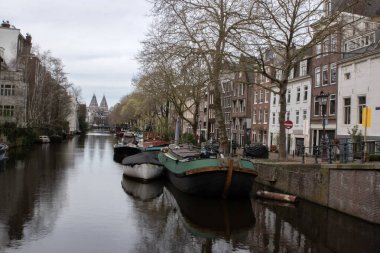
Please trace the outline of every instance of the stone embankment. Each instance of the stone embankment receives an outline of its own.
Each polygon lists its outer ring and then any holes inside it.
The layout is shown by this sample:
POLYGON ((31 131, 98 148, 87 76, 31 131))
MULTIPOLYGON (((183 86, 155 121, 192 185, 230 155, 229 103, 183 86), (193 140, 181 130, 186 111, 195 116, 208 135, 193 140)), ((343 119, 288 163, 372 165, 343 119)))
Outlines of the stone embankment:
POLYGON ((367 163, 361 164, 360 162, 343 164, 337 163, 330 164, 326 163, 321 163, 315 164, 315 160, 311 158, 306 159, 305 165, 301 163, 301 158, 291 158, 286 162, 277 162, 272 153, 269 160, 253 160, 257 167, 259 176, 256 178, 256 182, 270 188, 274 191, 295 195, 300 198, 334 209, 370 222, 380 224, 380 163, 367 163))

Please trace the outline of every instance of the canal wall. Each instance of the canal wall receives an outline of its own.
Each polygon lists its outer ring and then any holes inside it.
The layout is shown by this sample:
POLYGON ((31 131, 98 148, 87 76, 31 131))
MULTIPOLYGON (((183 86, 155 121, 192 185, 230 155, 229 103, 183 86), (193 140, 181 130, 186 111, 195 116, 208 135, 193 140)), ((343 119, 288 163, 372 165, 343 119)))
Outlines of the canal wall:
POLYGON ((311 164, 277 163, 257 163, 258 176, 255 180, 261 184, 282 192, 295 195, 301 198, 348 214, 368 221, 374 223, 380 224, 380 164, 311 164))

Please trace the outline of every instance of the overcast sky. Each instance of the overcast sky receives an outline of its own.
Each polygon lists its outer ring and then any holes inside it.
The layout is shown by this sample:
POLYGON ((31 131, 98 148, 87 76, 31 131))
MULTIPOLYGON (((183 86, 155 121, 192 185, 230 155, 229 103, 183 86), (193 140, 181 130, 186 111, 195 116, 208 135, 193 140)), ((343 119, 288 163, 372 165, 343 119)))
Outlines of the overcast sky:
POLYGON ((110 1, 90 0, 0 0, 0 21, 7 20, 24 34, 28 33, 32 35, 33 46, 39 45, 41 51, 51 50, 52 56, 62 59, 70 81, 82 88, 82 100, 88 105, 93 94, 95 94, 99 104, 104 94, 110 107, 119 102, 120 98, 132 91, 131 80, 138 72, 138 65, 134 58, 140 48, 140 44, 148 30, 151 19, 149 15, 151 5, 144 0, 114 0, 110 1))

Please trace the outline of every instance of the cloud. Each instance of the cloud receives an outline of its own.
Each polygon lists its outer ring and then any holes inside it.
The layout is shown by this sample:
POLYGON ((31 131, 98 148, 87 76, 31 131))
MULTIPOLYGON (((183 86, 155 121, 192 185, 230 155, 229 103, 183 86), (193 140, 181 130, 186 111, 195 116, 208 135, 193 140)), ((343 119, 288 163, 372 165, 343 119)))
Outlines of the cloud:
POLYGON ((39 46, 41 51, 51 50, 53 56, 62 59, 65 66, 65 72, 69 72, 69 79, 82 89, 82 96, 86 101, 90 101, 93 93, 99 93, 99 96, 111 89, 109 101, 117 101, 123 96, 132 91, 131 80, 138 72, 138 66, 135 57, 141 46, 139 42, 143 40, 152 19, 148 16, 151 5, 146 1, 124 0, 101 1, 97 0, 78 0, 72 1, 50 0, 14 0, 1 4, 2 20, 8 20, 24 33, 30 33, 33 38, 33 44, 39 46))

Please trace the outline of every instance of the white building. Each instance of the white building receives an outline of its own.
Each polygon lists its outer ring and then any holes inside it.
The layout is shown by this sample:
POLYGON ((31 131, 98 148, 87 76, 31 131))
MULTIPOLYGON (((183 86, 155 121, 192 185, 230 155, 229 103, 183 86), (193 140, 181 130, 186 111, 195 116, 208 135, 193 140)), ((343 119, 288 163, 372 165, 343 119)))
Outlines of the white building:
MULTIPOLYGON (((291 76, 295 78, 290 78, 288 84, 286 97, 287 107, 286 105, 287 110, 285 120, 289 120, 293 122, 293 127, 286 131, 286 146, 288 153, 298 152, 297 147, 303 145, 306 147, 310 147, 309 129, 310 129, 310 117, 311 105, 310 101, 311 97, 311 78, 308 73, 310 60, 304 59, 297 67, 297 71, 292 71, 291 76)), ((279 100, 279 96, 272 93, 271 96, 269 123, 269 130, 268 143, 271 145, 278 145, 279 127, 279 115, 280 109, 279 100)), ((305 152, 309 152, 307 148, 305 152)))
POLYGON ((364 136, 364 129, 362 125, 363 118, 362 111, 365 106, 372 108, 372 126, 367 129, 367 135, 369 140, 380 139, 380 66, 380 23, 377 19, 362 18, 357 21, 354 26, 356 28, 349 31, 345 31, 342 43, 343 59, 338 62, 338 103, 337 134, 338 138, 346 138, 350 137, 349 133, 356 125, 364 136))
POLYGON ((74 134, 78 132, 79 130, 78 110, 78 107, 79 105, 75 96, 73 95, 71 95, 70 104, 70 113, 68 117, 67 116, 67 120, 69 123, 69 132, 74 134))
POLYGON ((25 74, 22 67, 28 59, 27 56, 30 56, 31 40, 31 36, 27 34, 26 38, 23 37, 19 30, 12 26, 7 22, 3 22, 0 27, 0 108, 0 123, 7 122, 13 122, 20 126, 26 126, 26 108, 28 87, 25 81, 25 74))
MULTIPOLYGON (((364 129, 362 126, 362 108, 365 106, 372 108, 372 126, 367 129, 367 133, 368 139, 375 139, 380 140, 380 87, 380 46, 377 44, 377 49, 368 53, 360 54, 350 58, 342 60, 339 64, 339 78, 338 95, 339 93, 338 106, 337 132, 338 138, 349 137, 348 130, 351 130, 354 126, 358 126, 358 128, 364 136, 364 129)), ((378 37, 376 41, 380 41, 378 37)))

